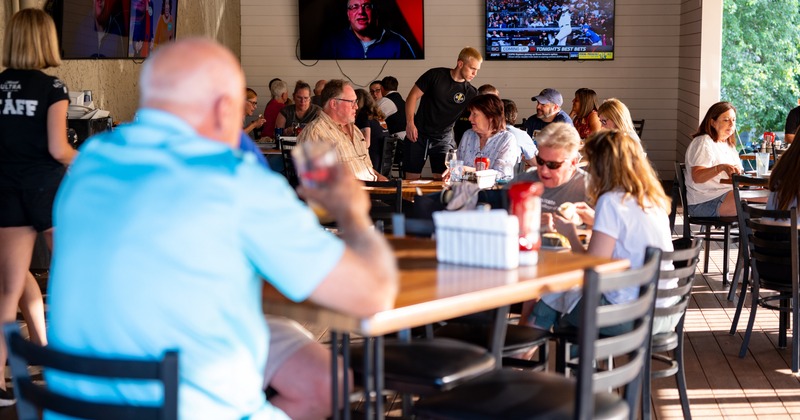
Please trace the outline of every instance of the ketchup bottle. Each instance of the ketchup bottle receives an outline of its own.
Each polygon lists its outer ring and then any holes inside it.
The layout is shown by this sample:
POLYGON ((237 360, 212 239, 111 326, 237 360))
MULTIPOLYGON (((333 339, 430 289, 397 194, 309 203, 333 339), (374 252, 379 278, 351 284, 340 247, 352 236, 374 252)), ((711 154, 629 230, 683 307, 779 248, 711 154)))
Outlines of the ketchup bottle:
POLYGON ((538 261, 538 254, 541 244, 540 232, 541 220, 541 196, 544 190, 543 184, 539 182, 519 182, 511 185, 509 192, 511 214, 517 216, 519 223, 519 239, 520 261, 520 265, 535 265, 538 261))
POLYGON ((474 161, 474 164, 476 171, 485 170, 489 169, 490 167, 490 160, 488 157, 484 156, 479 152, 476 157, 474 161))

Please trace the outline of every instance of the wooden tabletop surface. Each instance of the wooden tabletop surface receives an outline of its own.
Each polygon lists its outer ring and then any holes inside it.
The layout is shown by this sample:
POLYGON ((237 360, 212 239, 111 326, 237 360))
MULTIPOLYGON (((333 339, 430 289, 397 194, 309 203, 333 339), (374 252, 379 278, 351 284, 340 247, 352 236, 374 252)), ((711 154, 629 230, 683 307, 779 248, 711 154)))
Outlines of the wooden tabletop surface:
POLYGON ((344 332, 351 332, 369 336, 376 336, 404 329, 478 312, 535 298, 547 293, 567 290, 582 283, 584 268, 594 267, 601 271, 613 271, 626 269, 629 265, 628 260, 614 260, 583 255, 541 251, 539 265, 509 270, 498 270, 436 263, 435 242, 427 239, 407 238, 389 238, 390 242, 398 259, 400 274, 400 289, 393 309, 380 312, 370 317, 362 318, 344 314, 309 303, 293 303, 281 295, 272 286, 266 285, 264 289, 264 313, 285 316, 303 322, 309 322, 344 332))
MULTIPOLYGON (((438 192, 442 191, 444 185, 443 181, 425 180, 402 180, 402 196, 404 200, 413 201, 415 196, 438 192)), ((365 185, 364 189, 369 192, 381 193, 382 194, 392 193, 394 189, 392 188, 378 187, 366 187, 365 185)))

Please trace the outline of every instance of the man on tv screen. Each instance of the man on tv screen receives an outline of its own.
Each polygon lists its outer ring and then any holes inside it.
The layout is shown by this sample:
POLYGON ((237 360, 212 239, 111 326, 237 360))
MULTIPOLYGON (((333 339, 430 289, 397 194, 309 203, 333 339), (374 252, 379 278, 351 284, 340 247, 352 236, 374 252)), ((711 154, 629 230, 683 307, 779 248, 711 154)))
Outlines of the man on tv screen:
POLYGON ((408 41, 402 35, 380 26, 378 12, 378 4, 380 0, 347 0, 346 9, 349 26, 338 33, 328 37, 321 47, 320 58, 346 59, 415 59, 415 55, 408 41))

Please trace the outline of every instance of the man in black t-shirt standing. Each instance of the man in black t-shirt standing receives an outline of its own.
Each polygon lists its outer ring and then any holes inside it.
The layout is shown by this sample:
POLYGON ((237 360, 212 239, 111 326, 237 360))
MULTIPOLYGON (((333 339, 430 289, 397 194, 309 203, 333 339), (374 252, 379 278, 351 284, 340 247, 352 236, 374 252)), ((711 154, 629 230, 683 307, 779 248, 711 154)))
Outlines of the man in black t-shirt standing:
POLYGON ((418 179, 429 155, 434 179, 440 179, 446 168, 444 161, 447 152, 455 147, 453 132, 453 125, 464 110, 471 99, 477 95, 477 89, 470 84, 480 68, 483 58, 477 50, 471 47, 465 47, 459 54, 456 67, 452 69, 444 68, 433 68, 424 73, 416 82, 406 100, 406 135, 403 152, 403 168, 406 179, 418 179), (415 114, 418 99, 420 101, 418 110, 415 114))

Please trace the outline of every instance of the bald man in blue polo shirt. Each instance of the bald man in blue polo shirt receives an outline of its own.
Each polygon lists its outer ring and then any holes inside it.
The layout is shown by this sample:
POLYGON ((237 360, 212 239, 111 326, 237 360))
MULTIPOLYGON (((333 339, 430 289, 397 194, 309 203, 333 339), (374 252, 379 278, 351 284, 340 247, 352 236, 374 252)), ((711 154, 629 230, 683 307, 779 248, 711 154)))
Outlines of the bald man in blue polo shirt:
MULTIPOLYGON (((282 177, 259 164, 253 154, 239 151, 244 95, 244 76, 234 54, 211 40, 187 39, 162 47, 144 63, 140 83, 140 107, 134 122, 88 141, 60 187, 53 214, 59 229, 55 245, 49 292, 50 345, 57 349, 92 356, 158 358, 171 348, 179 351, 179 416, 188 419, 288 418, 295 415, 267 401, 262 390, 270 333, 262 316, 262 277, 293 301, 307 300, 347 313, 364 316, 392 306, 397 290, 396 263, 386 241, 371 229, 368 196, 347 169, 337 166, 326 189, 301 189, 301 193, 319 203, 337 219, 345 234, 340 239, 322 230, 313 214, 297 197, 282 177)), ((162 401, 160 387, 148 383, 91 381, 51 371, 47 379, 53 389, 99 401, 151 404, 162 401)), ((297 372, 299 382, 305 372, 297 372)))

